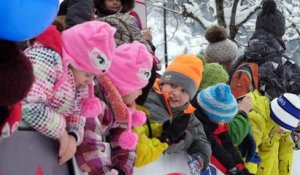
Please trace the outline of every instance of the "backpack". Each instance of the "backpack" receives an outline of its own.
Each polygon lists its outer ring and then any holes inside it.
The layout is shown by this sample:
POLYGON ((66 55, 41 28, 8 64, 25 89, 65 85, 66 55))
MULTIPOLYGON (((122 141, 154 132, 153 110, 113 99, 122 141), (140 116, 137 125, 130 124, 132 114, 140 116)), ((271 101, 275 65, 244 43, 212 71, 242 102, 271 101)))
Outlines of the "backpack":
POLYGON ((236 99, 239 99, 243 97, 248 93, 254 91, 254 90, 259 88, 259 75, 258 64, 251 62, 247 63, 243 63, 239 66, 237 68, 233 73, 231 77, 229 82, 232 94, 233 94, 236 99))

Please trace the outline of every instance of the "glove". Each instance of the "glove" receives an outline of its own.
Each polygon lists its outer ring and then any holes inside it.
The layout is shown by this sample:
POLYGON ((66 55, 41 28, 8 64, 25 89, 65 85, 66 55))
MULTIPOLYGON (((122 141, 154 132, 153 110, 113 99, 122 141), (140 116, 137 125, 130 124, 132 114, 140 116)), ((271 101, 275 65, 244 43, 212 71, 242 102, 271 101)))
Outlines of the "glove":
POLYGON ((201 174, 202 168, 201 164, 198 160, 193 157, 188 155, 188 165, 190 169, 191 175, 199 175, 201 174))
POLYGON ((139 135, 139 140, 136 149, 136 156, 135 165, 136 167, 140 167, 150 163, 156 161, 168 147, 168 144, 164 143, 162 143, 156 138, 149 139, 146 135, 139 135))
POLYGON ((187 128, 190 118, 190 114, 183 114, 183 115, 176 117, 171 121, 173 122, 168 121, 164 122, 163 127, 163 131, 161 135, 160 140, 161 142, 165 142, 169 144, 169 145, 177 142, 184 138, 185 131, 187 128))
POLYGON ((251 130, 239 146, 240 151, 242 156, 246 158, 246 162, 249 162, 254 156, 256 152, 256 144, 251 132, 251 130))
POLYGON ((184 133, 184 137, 179 141, 175 143, 172 143, 165 152, 165 153, 169 154, 178 153, 184 151, 186 151, 191 145, 193 141, 193 137, 191 133, 187 131, 184 133))

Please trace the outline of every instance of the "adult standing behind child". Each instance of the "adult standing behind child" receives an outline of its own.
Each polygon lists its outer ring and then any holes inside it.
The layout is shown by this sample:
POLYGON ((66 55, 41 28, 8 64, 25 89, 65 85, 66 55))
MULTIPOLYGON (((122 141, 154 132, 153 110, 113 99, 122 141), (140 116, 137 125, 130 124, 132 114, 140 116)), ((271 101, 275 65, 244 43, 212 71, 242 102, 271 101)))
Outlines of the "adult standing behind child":
POLYGON ((101 112, 100 103, 94 96, 92 82, 95 76, 107 71, 110 66, 111 57, 115 50, 115 45, 113 35, 115 30, 107 24, 102 22, 95 21, 81 24, 67 30, 61 36, 54 26, 50 26, 45 32, 38 36, 34 45, 26 50, 26 54, 32 63, 34 69, 35 81, 29 93, 22 102, 23 106, 23 117, 22 124, 16 134, 1 145, 1 157, 0 170, 5 174, 33 174, 38 173, 48 175, 69 174, 66 162, 75 154, 76 148, 82 141, 85 122, 85 117, 94 117, 101 112))
MULTIPOLYGON (((203 68, 202 61, 194 55, 183 54, 176 57, 172 63, 168 67, 160 79, 157 79, 155 86, 152 88, 144 106, 149 111, 148 118, 152 126, 157 123, 162 125, 162 133, 158 134, 156 138, 149 138, 150 140, 157 139, 156 142, 167 143, 169 146, 165 153, 171 154, 186 151, 189 156, 188 164, 193 175, 198 174, 208 166, 211 153, 210 144, 207 139, 201 123, 193 114, 193 110, 189 110, 191 106, 189 102, 195 95, 200 83, 202 76, 202 70, 203 68)), ((156 147, 152 148, 146 143, 138 143, 137 157, 138 161, 142 161, 149 156, 151 156, 146 153, 150 154, 147 149, 141 149, 146 146, 150 149, 157 149, 156 147)), ((165 149, 160 149, 160 153, 156 154, 156 160, 165 149)), ((140 164, 145 164, 155 160, 155 158, 149 162, 136 162, 140 164)))
POLYGON ((124 44, 118 47, 114 56, 112 64, 107 74, 98 76, 98 93, 99 98, 105 102, 105 106, 104 113, 96 118, 89 118, 86 123, 84 141, 79 147, 76 156, 79 165, 81 169, 89 174, 98 175, 111 174, 128 175, 132 175, 134 162, 136 157, 135 148, 137 141, 137 135, 131 131, 131 127, 145 124, 146 117, 145 114, 135 109, 135 99, 142 93, 142 89, 148 82, 151 72, 151 68, 153 60, 151 55, 143 44, 135 41, 130 44, 124 44), (107 149, 111 149, 111 156, 105 153, 107 149), (110 147, 106 148, 104 142, 110 142, 110 147))

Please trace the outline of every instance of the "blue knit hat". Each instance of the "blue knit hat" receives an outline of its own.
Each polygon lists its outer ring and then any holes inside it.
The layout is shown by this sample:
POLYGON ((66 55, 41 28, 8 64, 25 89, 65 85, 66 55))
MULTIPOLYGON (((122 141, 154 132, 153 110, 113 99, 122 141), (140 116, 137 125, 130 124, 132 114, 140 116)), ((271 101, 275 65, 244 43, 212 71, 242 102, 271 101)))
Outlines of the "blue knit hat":
POLYGON ((211 86, 201 91, 200 92, 197 96, 197 101, 199 105, 208 118, 213 121, 218 123, 222 122, 226 122, 226 123, 232 120, 235 115, 236 115, 238 110, 238 106, 237 102, 235 98, 232 94, 229 86, 224 83, 220 83, 213 86, 211 86))
POLYGON ((285 130, 292 131, 296 128, 299 122, 300 116, 300 97, 294 94, 289 93, 285 93, 278 98, 273 99, 270 105, 271 111, 271 117, 275 123, 285 130))

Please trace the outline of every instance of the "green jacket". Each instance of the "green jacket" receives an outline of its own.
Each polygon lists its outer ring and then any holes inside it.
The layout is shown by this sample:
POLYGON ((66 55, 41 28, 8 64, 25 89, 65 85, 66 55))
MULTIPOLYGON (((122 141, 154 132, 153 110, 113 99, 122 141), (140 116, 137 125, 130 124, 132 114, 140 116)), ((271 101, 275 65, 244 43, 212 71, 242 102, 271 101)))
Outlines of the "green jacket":
POLYGON ((244 139, 246 137, 250 130, 250 123, 248 117, 243 116, 242 114, 238 113, 231 122, 228 123, 229 129, 228 133, 231 139, 233 144, 235 145, 239 145, 244 139))

